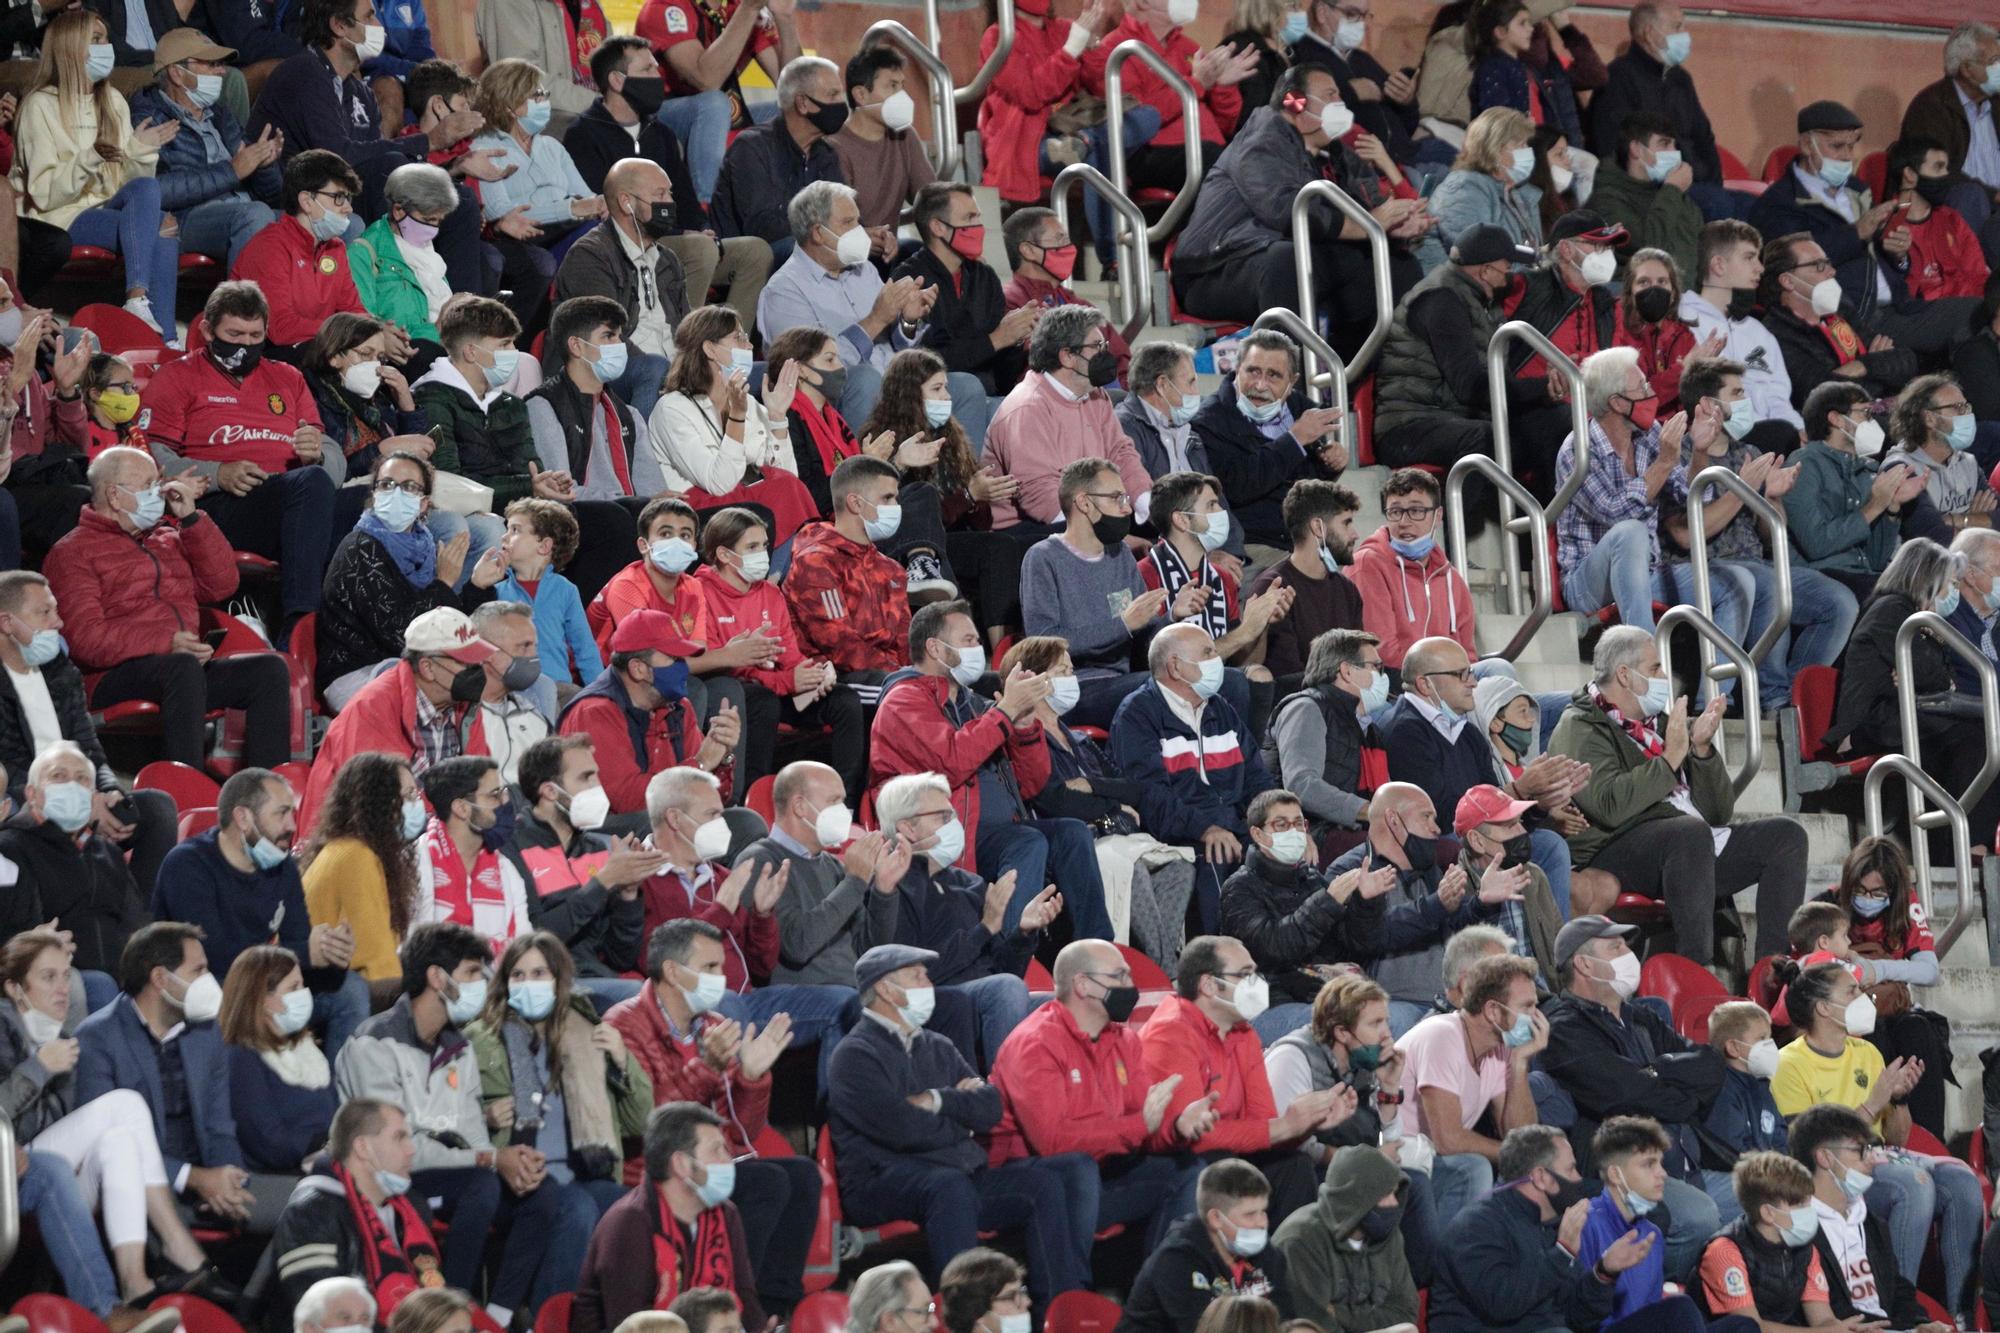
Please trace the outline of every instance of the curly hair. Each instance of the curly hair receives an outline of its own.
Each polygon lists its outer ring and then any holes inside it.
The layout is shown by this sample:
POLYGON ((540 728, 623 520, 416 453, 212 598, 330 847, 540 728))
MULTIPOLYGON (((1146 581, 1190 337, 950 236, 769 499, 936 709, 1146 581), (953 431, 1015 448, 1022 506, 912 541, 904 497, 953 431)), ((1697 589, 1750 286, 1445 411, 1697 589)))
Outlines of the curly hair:
POLYGON ((309 868, 324 847, 341 838, 353 838, 375 854, 387 882, 391 929, 400 940, 410 928, 418 884, 413 844, 404 841, 401 832, 401 773, 409 769, 409 761, 386 753, 369 752, 356 755, 343 765, 331 785, 302 868, 309 868))
POLYGON ((1940 391, 1948 387, 1959 387, 1956 377, 1948 373, 1934 373, 1921 376, 1907 384, 1897 398, 1890 419, 1890 435, 1902 446, 1912 451, 1924 448, 1929 442, 1933 432, 1924 419, 1926 412, 1934 410, 1933 405, 1940 391))
MULTIPOLYGON (((881 396, 866 424, 856 434, 866 440, 886 429, 899 442, 915 433, 930 439, 934 433, 924 412, 923 385, 932 377, 948 370, 942 358, 925 349, 908 349, 894 355, 883 375, 881 396)), ((936 463, 929 467, 909 469, 902 474, 904 483, 928 481, 949 492, 966 491, 979 464, 969 439, 954 416, 943 429, 943 445, 936 463)))

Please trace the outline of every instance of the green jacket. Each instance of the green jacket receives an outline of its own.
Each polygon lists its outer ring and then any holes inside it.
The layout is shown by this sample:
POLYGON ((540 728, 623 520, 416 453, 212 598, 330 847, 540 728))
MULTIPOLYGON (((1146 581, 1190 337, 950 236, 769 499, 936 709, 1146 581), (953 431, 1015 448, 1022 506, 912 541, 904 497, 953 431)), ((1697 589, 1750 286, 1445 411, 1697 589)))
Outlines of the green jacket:
POLYGON ((1351 1145, 1337 1150, 1313 1207, 1295 1210, 1277 1229, 1273 1241, 1285 1257, 1294 1312, 1327 1333, 1363 1333, 1401 1323, 1415 1323, 1418 1317, 1418 1296, 1399 1227, 1380 1242, 1370 1243, 1357 1231, 1364 1217, 1392 1190, 1405 1205, 1407 1187, 1398 1166, 1372 1145, 1351 1145))
POLYGON ((509 502, 531 495, 530 464, 539 464, 524 400, 502 391, 482 410, 463 376, 445 357, 440 357, 412 389, 416 402, 440 436, 431 461, 436 470, 457 473, 494 490, 493 513, 502 513, 509 502))
POLYGON ((438 340, 437 326, 428 319, 428 300, 398 246, 395 230, 387 213, 368 226, 359 238, 348 245, 348 257, 352 276, 366 311, 377 318, 400 325, 414 339, 438 340))
POLYGON ((1794 456, 1799 480, 1783 498, 1791 544, 1807 568, 1829 572, 1878 574, 1885 569, 1900 543, 1900 522, 1896 514, 1885 512, 1871 521, 1862 513, 1878 474, 1879 460, 1864 460, 1821 439, 1807 442, 1794 456))
POLYGON ((1633 178, 1607 158, 1596 178, 1589 206, 1609 222, 1624 225, 1631 234, 1631 241, 1619 250, 1622 262, 1637 248, 1659 248, 1673 257, 1684 283, 1691 282, 1696 271, 1698 238, 1705 220, 1696 204, 1678 187, 1633 178))
MULTIPOLYGON (((562 1041, 565 1060, 580 1059, 581 1067, 603 1072, 615 1125, 614 1156, 622 1152, 621 1141, 643 1138, 646 1121, 653 1106, 652 1086, 646 1072, 628 1051, 624 1063, 622 1081, 609 1078, 606 1057, 589 1044, 589 1033, 600 1021, 590 1001, 581 995, 571 995, 562 1041)), ((501 1032, 482 1017, 466 1025, 463 1031, 473 1047, 481 1080, 481 1102, 484 1107, 514 1095, 511 1065, 501 1032)), ((492 1145, 497 1150, 511 1144, 512 1128, 490 1128, 492 1145)), ((585 1137, 578 1130, 575 1110, 570 1111, 573 1144, 585 1137)), ((516 1107, 517 1119, 523 1108, 516 1107)))
POLYGON ((1682 815, 1668 800, 1681 780, 1686 781, 1694 808, 1714 827, 1726 825, 1733 816, 1735 794, 1724 758, 1714 749, 1705 759, 1690 752, 1678 776, 1662 758, 1646 758, 1633 740, 1592 700, 1587 686, 1576 692, 1550 738, 1549 751, 1591 765, 1590 784, 1574 798, 1591 827, 1570 840, 1573 866, 1587 866, 1608 843, 1638 823, 1682 815))

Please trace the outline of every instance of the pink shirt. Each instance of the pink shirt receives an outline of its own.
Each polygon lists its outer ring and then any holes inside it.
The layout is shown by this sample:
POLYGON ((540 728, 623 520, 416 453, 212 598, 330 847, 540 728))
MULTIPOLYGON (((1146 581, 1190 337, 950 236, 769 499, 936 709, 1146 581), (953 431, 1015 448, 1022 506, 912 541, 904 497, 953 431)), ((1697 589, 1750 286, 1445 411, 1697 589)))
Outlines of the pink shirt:
POLYGON ((1097 390, 1077 400, 1043 373, 1031 372, 1008 394, 989 425, 983 458, 987 465, 1021 483, 1014 499, 997 499, 992 502, 993 528, 1008 529, 1025 519, 1061 525, 1058 478, 1067 464, 1090 456, 1106 458, 1116 467, 1134 505, 1134 521, 1144 523, 1153 480, 1115 417, 1109 396, 1097 390))
MULTIPOLYGON (((1405 1087, 1417 1094, 1427 1087, 1455 1095, 1459 1100, 1463 1130, 1471 1130, 1495 1100, 1505 1096, 1508 1084, 1508 1061, 1503 1047, 1475 1066, 1469 1061, 1462 1012, 1426 1017, 1395 1044, 1406 1060, 1405 1087)), ((1415 1110, 1418 1132, 1430 1134, 1420 1096, 1413 1096, 1404 1113, 1415 1110)))

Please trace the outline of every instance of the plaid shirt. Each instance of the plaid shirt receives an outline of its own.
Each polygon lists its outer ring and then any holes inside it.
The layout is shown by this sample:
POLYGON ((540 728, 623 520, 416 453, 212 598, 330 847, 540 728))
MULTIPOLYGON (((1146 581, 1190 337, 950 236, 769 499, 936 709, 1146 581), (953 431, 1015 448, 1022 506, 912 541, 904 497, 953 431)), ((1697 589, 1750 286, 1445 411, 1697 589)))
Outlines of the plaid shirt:
POLYGON ((467 710, 455 705, 445 708, 433 704, 419 689, 416 693, 417 731, 421 747, 411 760, 412 774, 420 776, 432 766, 445 760, 461 756, 464 751, 461 723, 467 710))
MULTIPOLYGON (((1711 533, 1707 543, 1711 560, 1764 561, 1769 559, 1761 525, 1748 509, 1744 507, 1720 531, 1711 533)), ((1705 457, 1694 471, 1698 472, 1718 463, 1741 475, 1745 467, 1762 452, 1752 446, 1734 442, 1720 459, 1705 457)), ((1692 478, 1687 459, 1668 481, 1665 489, 1675 504, 1687 508, 1692 478)), ((1711 487, 1704 500, 1711 503, 1724 493, 1719 487, 1711 487)))
MULTIPOLYGON (((1557 519, 1557 560, 1564 580, 1573 577, 1595 545, 1619 522, 1634 518, 1646 525, 1651 556, 1649 568, 1656 569, 1661 565, 1656 501, 1647 499, 1644 474, 1659 455, 1660 428, 1658 423, 1633 437, 1633 468, 1628 471, 1602 427, 1593 419, 1589 426, 1591 455, 1588 473, 1583 486, 1557 519)), ((1571 434, 1558 455, 1555 484, 1559 490, 1574 469, 1571 434)))

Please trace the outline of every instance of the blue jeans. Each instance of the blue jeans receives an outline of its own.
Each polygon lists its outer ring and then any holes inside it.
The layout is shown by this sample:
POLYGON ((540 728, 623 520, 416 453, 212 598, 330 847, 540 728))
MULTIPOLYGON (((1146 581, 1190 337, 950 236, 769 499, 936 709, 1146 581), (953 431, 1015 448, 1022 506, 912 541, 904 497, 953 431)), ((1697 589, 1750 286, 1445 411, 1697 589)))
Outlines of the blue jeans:
POLYGON ((1103 886, 1090 827, 1076 819, 1029 819, 1014 823, 989 825, 977 834, 975 860, 979 874, 994 881, 1011 870, 1017 873, 1015 893, 1004 918, 1003 929, 1014 930, 1026 905, 1052 881, 1059 887, 1074 928, 1074 938, 1113 939, 1113 930, 1105 904, 1103 886))
POLYGON ((124 261, 126 287, 144 289, 154 318, 165 338, 174 339, 178 262, 181 243, 179 238, 158 235, 163 216, 159 183, 153 176, 131 178, 108 202, 86 210, 68 224, 72 244, 97 246, 118 253, 124 261))
MULTIPOLYGON (((1117 217, 1097 190, 1084 190, 1084 211, 1098 258, 1103 263, 1114 262, 1116 255, 1114 240, 1117 217)), ((1159 131, 1161 120, 1159 111, 1150 105, 1137 104, 1124 111, 1122 122, 1124 148, 1128 154, 1146 146, 1159 131)), ((1088 126, 1077 134, 1089 145, 1085 160, 1107 176, 1111 177, 1108 124, 1088 126)), ((1037 163, 1044 174, 1054 176, 1058 170, 1047 156, 1047 140, 1043 141, 1037 163)))
POLYGON ((778 1013, 787 1013, 792 1025, 791 1045, 800 1046, 814 1042, 819 1043, 818 1071, 820 1092, 824 1094, 831 1057, 840 1037, 858 1017, 857 994, 855 988, 832 985, 764 985, 743 993, 726 993, 716 1012, 745 1025, 755 1022, 761 1029, 778 1013))
POLYGON ((336 490, 331 475, 323 467, 309 466, 270 475, 242 497, 212 488, 198 504, 213 521, 232 547, 278 561, 282 611, 287 619, 318 610, 324 577, 333 547, 332 516, 336 490))
POLYGON ((1453 1221, 1465 1208, 1491 1191, 1494 1184, 1494 1164, 1490 1159, 1475 1153, 1436 1155, 1432 1168, 1431 1184, 1439 1235, 1448 1232, 1453 1221))
MULTIPOLYGON (((1572 609, 1588 614, 1615 604, 1621 623, 1651 632, 1656 628, 1651 606, 1655 600, 1673 604, 1694 602, 1693 568, 1685 562, 1653 568, 1651 528, 1643 521, 1629 518, 1614 525, 1588 552, 1582 564, 1563 578, 1563 596, 1572 609)), ((1756 588, 1747 570, 1724 561, 1711 564, 1712 602, 1716 626, 1731 640, 1742 644, 1756 588)))
MULTIPOLYGON (((1792 609, 1790 627, 1777 638, 1758 671, 1761 703, 1767 712, 1790 705, 1791 684, 1798 671, 1808 666, 1831 666, 1843 651, 1858 616, 1858 603, 1854 593, 1840 582, 1794 561, 1791 571, 1792 609)), ((1755 601, 1743 646, 1747 647, 1764 633, 1775 613, 1776 579, 1774 567, 1767 561, 1725 561, 1719 566, 1742 571, 1753 581, 1755 601)))
POLYGON ((338 990, 315 993, 312 1022, 325 1026, 324 1049, 329 1063, 335 1060, 344 1044, 370 1013, 369 985, 359 973, 347 972, 338 990))
POLYGON ((630 346, 627 367, 623 376, 608 386, 629 405, 642 426, 647 422, 651 411, 658 399, 669 364, 666 358, 641 351, 630 346))
POLYGON ((1261 1044, 1267 1048, 1273 1043, 1296 1029, 1310 1022, 1312 1005, 1304 1002, 1286 1002, 1273 1005, 1250 1024, 1257 1034, 1261 1044))
POLYGON ((1955 1159, 1905 1153, 1875 1165, 1873 1184, 1865 1196, 1871 1211, 1884 1215, 1899 1270, 1908 1274, 1919 1273, 1933 1220, 1940 1223, 1939 1246, 1949 1307, 1955 1312, 1969 1308, 1963 1292, 1983 1230, 1984 1208, 1978 1180, 1969 1167, 1955 1159))
POLYGON ((450 1229, 443 1242, 442 1270, 448 1284, 476 1291, 485 1244, 496 1229, 506 1234, 505 1248, 490 1290, 490 1302, 508 1311, 536 1310, 552 1296, 574 1290, 587 1244, 598 1217, 598 1204, 586 1189, 549 1179, 524 1198, 505 1188, 496 1172, 475 1167, 416 1171, 413 1192, 424 1198, 440 1197, 450 1229))
POLYGON ((978 1026, 982 1058, 974 1063, 976 1069, 990 1070, 1004 1041, 1034 1007, 1024 979, 1007 974, 998 975, 950 984, 947 989, 961 992, 972 1004, 978 1026))
POLYGON ((1399 1040, 1413 1027, 1433 1012, 1432 1006, 1392 998, 1389 1002, 1389 1019, 1393 1038, 1399 1040))
POLYGON ((222 260, 227 268, 233 268, 240 252, 253 236, 274 222, 276 215, 269 206, 255 199, 230 197, 210 200, 178 213, 180 229, 180 254, 203 254, 222 260))
POLYGON ((68 1298, 102 1318, 118 1302, 119 1290, 102 1245, 89 1202, 85 1199, 70 1164, 55 1153, 29 1151, 26 1171, 17 1181, 19 1210, 34 1217, 47 1255, 60 1276, 68 1298))
POLYGON ((1716 1206, 1721 1223, 1725 1227, 1743 1214, 1733 1188, 1733 1176, 1730 1172, 1704 1169, 1702 1173, 1705 1191, 1716 1206))
POLYGON ((729 96, 720 89, 664 100, 655 116, 656 120, 675 134, 687 157, 690 176, 699 200, 706 206, 713 197, 725 154, 732 118, 729 96))
POLYGON ((1177 1217, 1170 1205, 1181 1194, 1189 1176, 1197 1176, 1205 1163, 1190 1154, 1168 1156, 1134 1153, 1097 1162, 1099 1183, 1094 1232, 1116 1225, 1149 1222, 1149 1234, 1158 1238, 1177 1217))
POLYGON ((1570 915, 1570 891, 1572 868, 1570 851, 1567 841, 1553 829, 1544 827, 1532 830, 1530 837, 1530 862, 1544 873, 1562 920, 1567 921, 1570 915))
POLYGON ((1663 1203, 1671 1215, 1671 1225, 1665 1236, 1665 1277, 1670 1281, 1686 1283, 1705 1245, 1720 1228, 1719 1207, 1703 1189, 1680 1179, 1669 1177, 1664 1184, 1663 1203))

